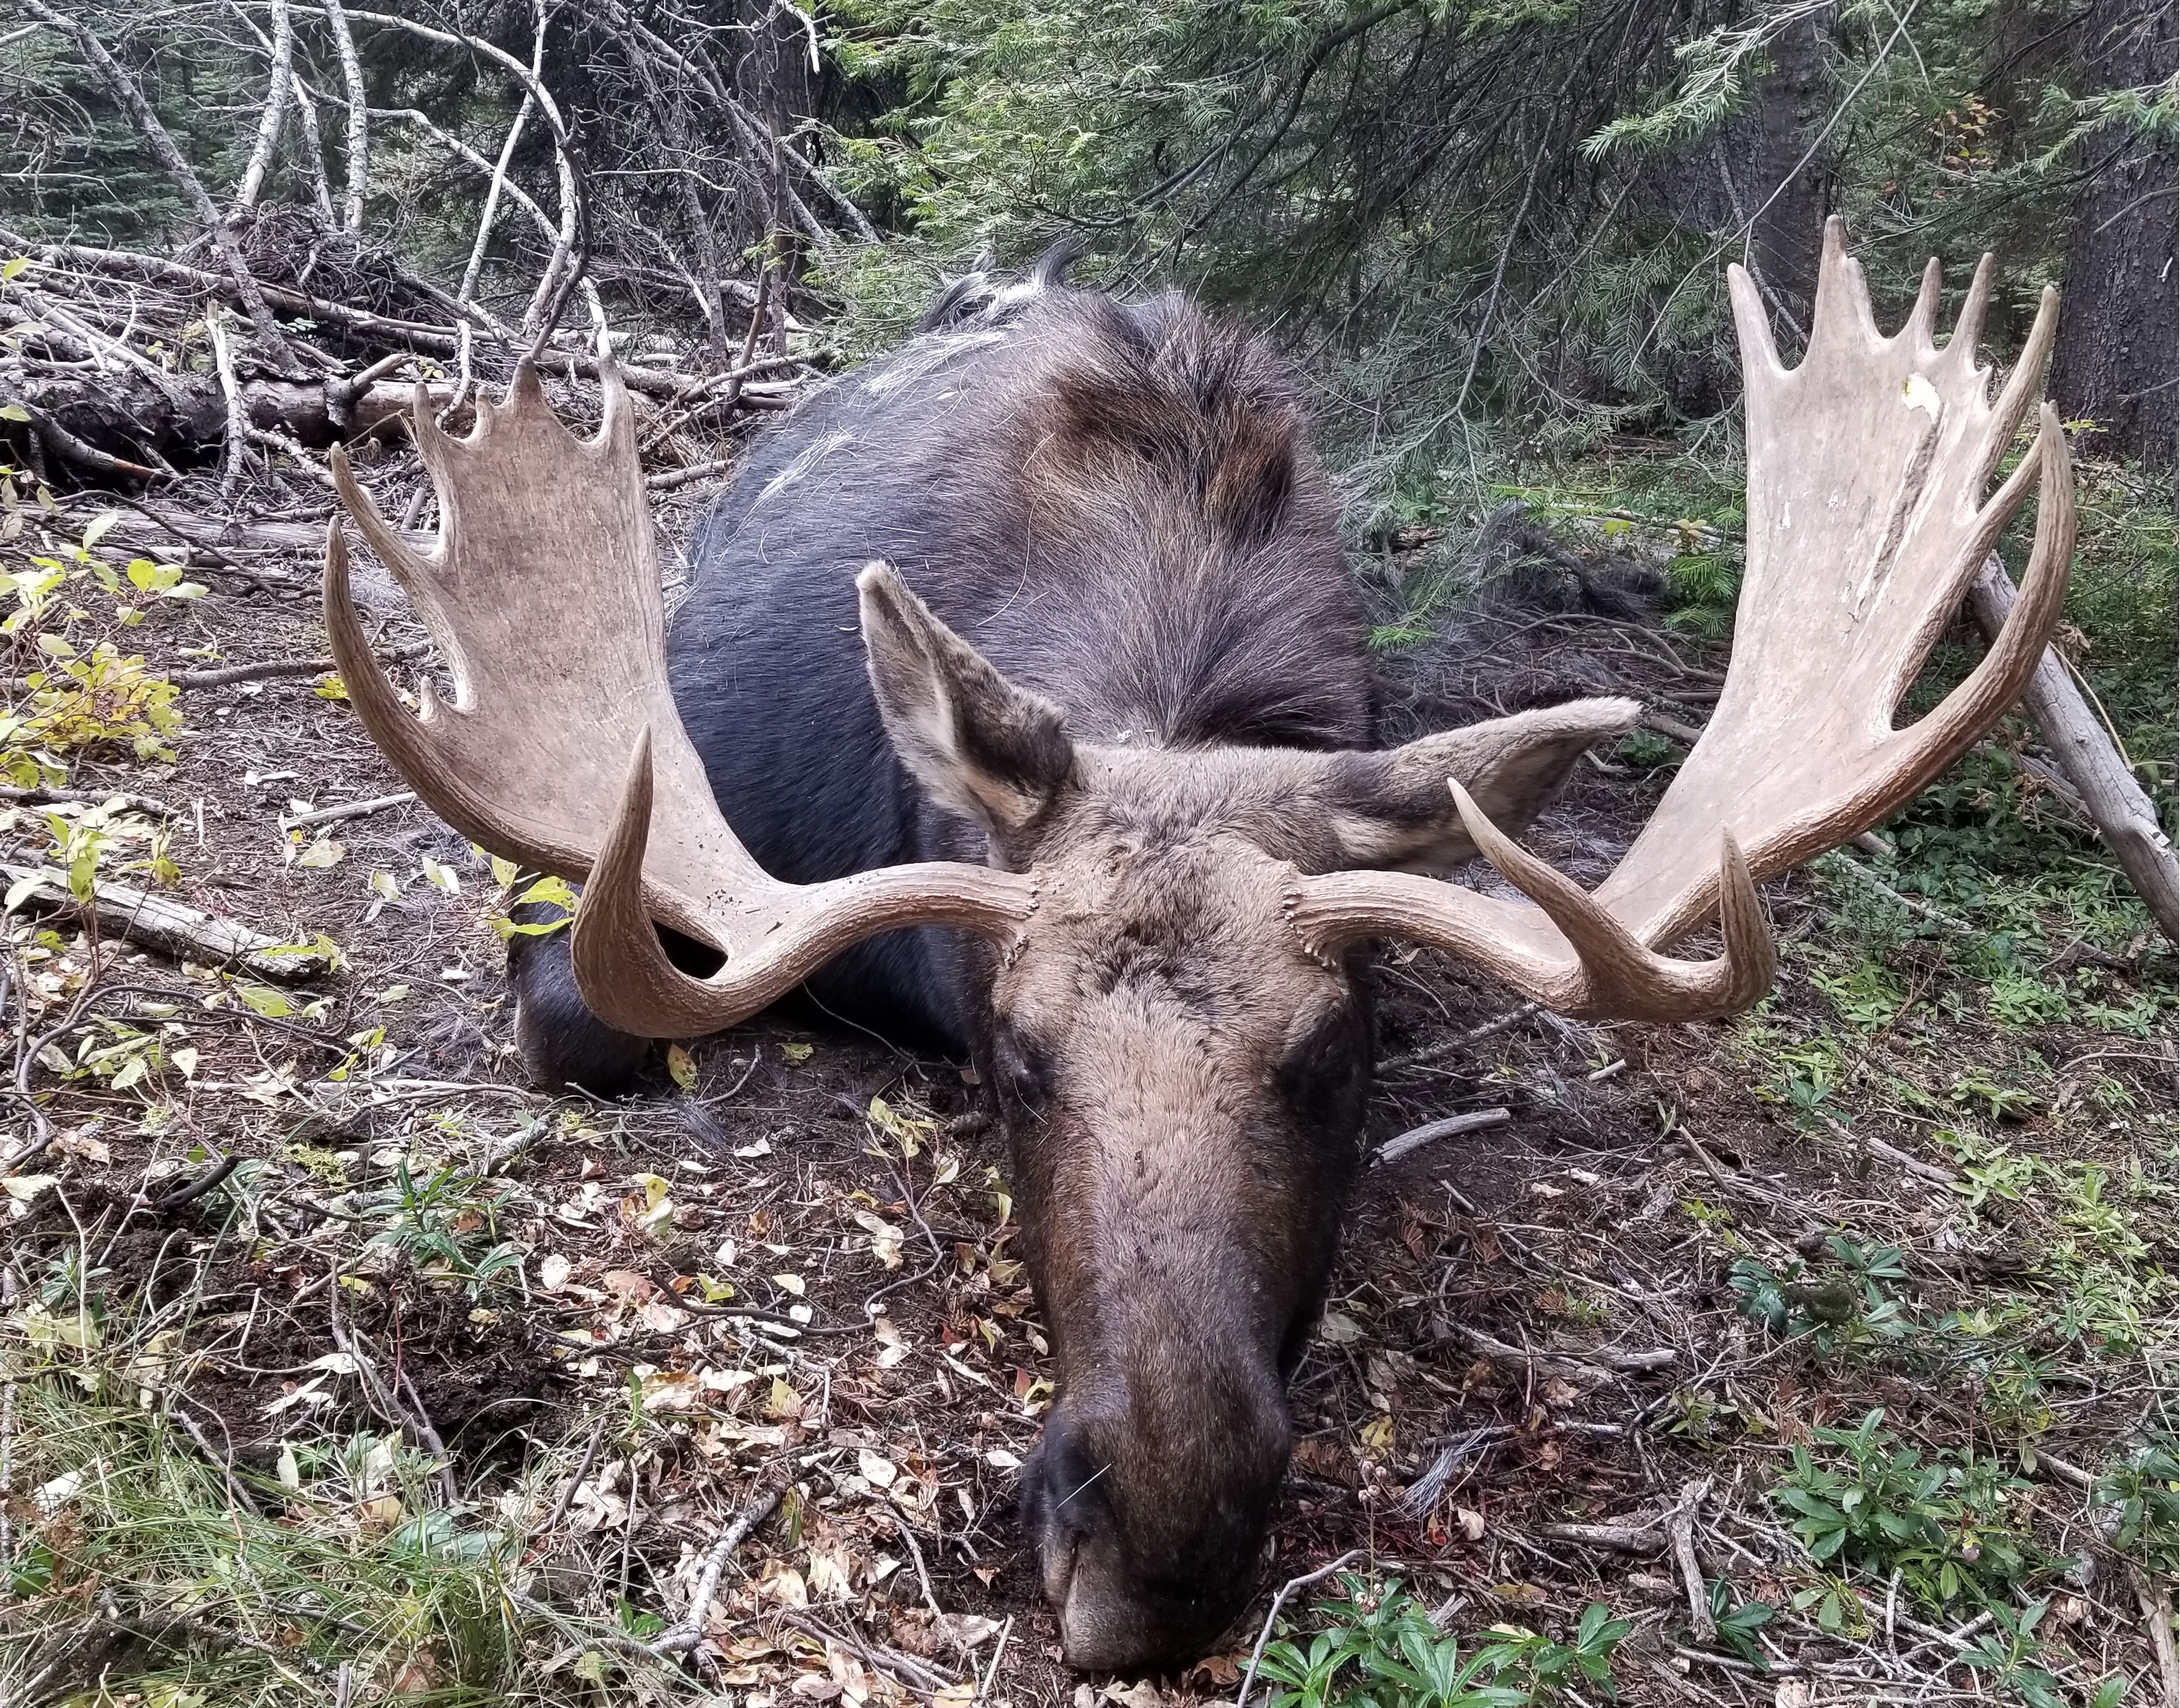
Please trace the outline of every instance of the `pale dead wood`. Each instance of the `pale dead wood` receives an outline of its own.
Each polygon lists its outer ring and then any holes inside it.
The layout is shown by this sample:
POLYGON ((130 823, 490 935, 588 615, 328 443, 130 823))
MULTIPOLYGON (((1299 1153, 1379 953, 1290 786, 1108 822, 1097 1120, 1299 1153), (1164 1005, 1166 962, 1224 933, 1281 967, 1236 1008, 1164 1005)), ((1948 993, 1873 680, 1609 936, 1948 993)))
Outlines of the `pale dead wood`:
POLYGON ((1534 1534, 1546 1540, 1636 1555, 1653 1555, 1664 1551, 1669 1544, 1665 1532, 1656 1525, 1576 1523, 1555 1523, 1538 1526, 1534 1534))
POLYGON ((1467 1113, 1419 1126, 1385 1142, 1372 1155, 1368 1165, 1374 1168, 1388 1165, 1422 1147, 1444 1138, 1510 1124, 1512 1118, 1511 1110, 1502 1106, 1467 1113))
POLYGON ((1326 1566, 1287 1580, 1275 1595, 1259 1633, 1235 1701, 1234 1708, 1246 1708, 1262 1657, 1281 1608, 1294 1592, 1331 1576, 1354 1560, 1362 1551, 1352 1548, 1326 1566))
POLYGON ((1855 1133, 1830 1116, 1820 1116, 1825 1126, 1837 1138, 1852 1145, 1858 1145, 1874 1158, 1894 1164, 1914 1176, 1941 1186, 1948 1186, 1960 1179, 1957 1172, 1941 1165, 1927 1162, 1871 1133, 1855 1133))
POLYGON ((270 81, 255 141, 243 176, 234 196, 238 210, 254 207, 262 189, 285 118, 293 89, 293 20, 289 0, 269 0, 273 30, 268 50, 271 60, 270 81))
POLYGON ((0 801, 31 807, 56 804, 102 805, 117 802, 124 809, 160 818, 177 817, 178 809, 155 797, 118 791, 0 785, 0 801))
MULTIPOLYGON (((2037 721, 2055 763, 2169 940, 2180 943, 2180 862, 2158 821, 2155 809, 2055 651, 2046 647, 2022 692, 2023 702, 2037 721)), ((1969 609, 1987 638, 2003 631, 2018 594, 1996 552, 1987 559, 1968 592, 1969 609)))
POLYGON ((343 229, 351 233, 361 232, 369 184, 369 118, 366 87, 360 58, 340 0, 322 0, 348 92, 346 142, 346 184, 342 213, 343 229))
POLYGON ((330 971, 332 957, 322 950, 286 944, 242 924, 129 885, 105 880, 96 881, 89 903, 79 902, 70 891, 67 873, 56 868, 0 864, 0 877, 11 889, 28 885, 14 906, 34 912, 61 912, 91 916, 102 933, 135 943, 173 959, 206 965, 237 966, 269 979, 291 983, 330 971))
POLYGON ((2157 1661, 2164 1708, 2180 1708, 2180 1645, 2176 1645, 2173 1626, 2174 1617, 2173 1593, 2170 1584, 2155 1582, 2139 1567, 2129 1562, 2127 1570, 2143 1612, 2157 1661))
POLYGON ((1473 1326, 1456 1323, 1451 1325, 1455 1336, 1489 1358, 1594 1377, 1598 1372, 1639 1373, 1668 1369, 1679 1361, 1680 1353, 1673 1348, 1620 1349, 1605 1348, 1573 1352, 1534 1351, 1514 1346, 1473 1326))
POLYGON ((787 1489, 783 1482, 762 1490, 725 1525, 705 1560, 685 1615, 649 1645, 655 1654, 664 1656, 688 1652, 703 1639, 705 1618, 729 1559, 743 1541, 779 1507, 787 1489))
POLYGON ((1693 1533, 1695 1515, 1713 1487, 1713 1479, 1708 1477, 1688 1481, 1682 1487, 1678 1501, 1665 1519, 1665 1529, 1687 1595, 1692 1630, 1699 1644, 1710 1645, 1717 1637, 1716 1624, 1710 1610, 1707 1589, 1695 1551, 1693 1533))
POLYGON ((417 798, 414 792, 405 791, 383 796, 321 808, 279 819, 283 828, 290 829, 322 825, 366 816, 399 806, 413 803, 417 798))

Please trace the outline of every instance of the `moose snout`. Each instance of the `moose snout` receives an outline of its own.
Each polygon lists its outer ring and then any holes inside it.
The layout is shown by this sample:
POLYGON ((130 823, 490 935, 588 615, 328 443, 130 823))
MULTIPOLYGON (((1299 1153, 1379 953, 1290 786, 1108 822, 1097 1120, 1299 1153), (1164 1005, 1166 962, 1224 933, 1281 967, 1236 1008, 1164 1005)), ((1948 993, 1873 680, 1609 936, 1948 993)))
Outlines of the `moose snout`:
POLYGON ((1025 1531, 1038 1552, 1044 1593, 1058 1615, 1068 1664, 1087 1671, 1141 1671, 1185 1665, 1203 1654, 1247 1605, 1270 1501, 1284 1474, 1291 1430, 1283 1400, 1274 1393, 1267 1415, 1252 1412, 1241 1428, 1221 1432, 1208 1445, 1178 1430, 1131 1430, 1125 1416, 1087 1416, 1061 1401, 1024 1468, 1022 1508, 1025 1531))

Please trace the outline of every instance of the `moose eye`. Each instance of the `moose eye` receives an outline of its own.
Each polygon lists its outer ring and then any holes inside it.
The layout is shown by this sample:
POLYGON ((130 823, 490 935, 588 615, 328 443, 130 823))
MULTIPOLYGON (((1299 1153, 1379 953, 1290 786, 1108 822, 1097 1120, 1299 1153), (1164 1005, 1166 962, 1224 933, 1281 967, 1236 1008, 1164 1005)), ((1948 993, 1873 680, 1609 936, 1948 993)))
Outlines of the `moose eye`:
POLYGON ((1290 1098, 1301 1102, 1321 1102, 1352 1090, 1362 1075, 1366 1055, 1361 1017, 1351 1006, 1343 1003, 1317 1017, 1285 1051, 1277 1073, 1281 1085, 1290 1098))
POLYGON ((994 1064, 1000 1087, 1011 1099, 1032 1108, 1043 1105, 1049 1094, 1051 1077, 1049 1056, 1036 1040, 1011 1027, 1000 1028, 994 1040, 994 1064))

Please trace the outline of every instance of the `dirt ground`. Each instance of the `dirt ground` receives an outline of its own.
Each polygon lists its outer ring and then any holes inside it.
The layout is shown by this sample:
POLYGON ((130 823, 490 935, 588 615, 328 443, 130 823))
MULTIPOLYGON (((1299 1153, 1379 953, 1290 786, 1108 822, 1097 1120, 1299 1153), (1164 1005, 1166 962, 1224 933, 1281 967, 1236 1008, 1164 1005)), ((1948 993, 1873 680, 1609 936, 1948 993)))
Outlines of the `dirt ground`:
MULTIPOLYGON (((1002 1146, 961 1064, 913 1057, 806 1012, 784 1011, 662 1061, 647 1094, 614 1105, 541 1093, 518 1068, 487 863, 413 803, 289 835, 282 818, 399 790, 345 702, 309 674, 186 691, 173 767, 79 761, 70 781, 163 799, 179 899, 285 939, 337 944, 339 971, 294 986, 190 967, 59 925, 9 1000, 23 1077, 52 1139, 34 1166, 51 1184, 11 1200, 5 1281, 13 1345, 95 1289, 137 1353, 143 1412, 183 1419, 215 1462, 297 1524, 385 1530, 421 1498, 519 1536, 506 1579, 546 1700, 724 1700, 753 1708, 874 1696, 1082 1705, 1014 1520, 1015 1475, 1049 1394, 1043 1342, 1014 1241, 1002 1146), (283 1448, 397 1429, 431 1471, 405 1491, 331 1471, 293 1487, 283 1448), (682 1616, 724 1525, 762 1494, 786 1496, 726 1556, 703 1647, 677 1660, 639 1652, 682 1616), (129 1034, 154 1065, 121 1087, 83 1061, 129 1034)), ((2098 1526, 2082 1485, 2127 1447, 2151 1408, 2174 1257, 2170 1204, 2130 1222, 2140 1295, 2159 1315, 2135 1337, 2066 1327, 2070 1297, 2041 1264, 2069 1209, 1983 1198, 1939 1129, 2128 1181, 2164 1168, 2175 1127, 2168 1044, 2078 1017, 2003 1027, 1978 1005, 1975 972, 1925 931, 1888 952, 1897 1011, 1858 1026, 1842 1017, 1833 921, 1855 881, 1836 873, 1774 885, 1770 905, 1787 949, 1779 993, 1752 1023, 1594 1028, 1524 1011, 1484 976, 1431 951, 1391 950, 1379 965, 1374 1144, 1452 1113, 1503 1107, 1505 1125, 1423 1146, 1364 1177, 1321 1332, 1293 1384, 1300 1442, 1265 1551, 1258 1601, 1219 1653, 1181 1678, 1087 1683, 1132 1705, 1232 1697, 1276 1586, 1335 1560, 1411 1584, 1450 1630, 1568 1629, 1593 1601, 1634 1622, 1614 1665, 1622 1699, 1645 1704, 2007 1700, 2003 1681, 1956 1664, 1976 1634, 1967 1615, 1920 1619, 1867 1586, 1857 1619, 1830 1631, 1796 1593, 1825 1584, 1771 1492, 1794 1447, 1878 1406, 1908 1440, 2005 1456, 2049 1557, 2042 1661, 2071 1701, 2122 1673, 2129 1702, 2160 1700, 2144 1589, 2098 1526), (1823 1322, 1775 1333, 1737 1303, 1737 1260, 1816 1278, 1834 1235, 1899 1251, 1885 1298, 1921 1324, 1982 1310, 2005 1357, 1932 1361, 1879 1334, 1826 1346, 1823 1322), (1695 1639, 1676 1514, 1700 1576, 1774 1606, 1760 1664, 1695 1639), (1826 1097, 1797 1104, 1795 1053, 1830 1039, 1826 1097), (1991 1374, 2017 1353, 2034 1391, 1991 1374)), ((1576 602, 1546 625, 1472 625, 1489 658, 1447 645, 1421 718, 1619 686, 1691 708, 1721 661, 1687 640, 1576 602)), ((308 553, 249 554, 267 589, 196 557, 213 597, 157 610, 128 642, 170 670, 318 656, 324 645, 308 553)), ((1586 882, 1610 869, 1660 785, 1624 758, 1584 768, 1533 845, 1586 882)), ((2112 1010, 2172 977, 2147 942, 2079 951, 2056 973, 2112 1010)), ((437 1687, 427 1642, 358 1666, 356 1702, 437 1687)), ((58 1443, 15 1442, 15 1489, 46 1484, 58 1443)), ((36 1700, 93 1690, 88 1661, 53 1675, 36 1700)), ((41 820, 16 808, 12 858, 41 846, 41 820)), ((19 1096, 1 1150, 33 1136, 19 1096)), ((399 464, 382 471, 389 512, 403 508, 399 464)), ((389 608, 384 646, 416 638, 389 608)))

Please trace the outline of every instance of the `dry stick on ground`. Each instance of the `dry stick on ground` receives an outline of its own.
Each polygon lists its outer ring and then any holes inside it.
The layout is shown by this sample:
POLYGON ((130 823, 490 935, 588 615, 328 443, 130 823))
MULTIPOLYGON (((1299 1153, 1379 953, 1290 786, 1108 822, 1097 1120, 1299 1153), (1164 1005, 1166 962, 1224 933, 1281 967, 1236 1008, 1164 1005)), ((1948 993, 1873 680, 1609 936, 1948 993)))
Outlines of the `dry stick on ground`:
POLYGON ((1820 1116, 1822 1122, 1836 1137, 1852 1145, 1858 1144, 1875 1158, 1894 1163, 1916 1176, 1947 1187, 1960 1178, 1954 1171, 1924 1160, 1874 1135, 1857 1134, 1829 1116, 1820 1116))
POLYGON ((2180 1646, 2176 1646, 2173 1628, 2173 1601, 2171 1585, 2155 1582, 2139 1567, 2130 1562, 2127 1570, 2148 1624, 2150 1639, 2157 1660, 2165 1708, 2180 1708, 2180 1646))
POLYGON ((55 804, 102 805, 117 801, 123 809, 159 818, 178 817, 176 807, 153 797, 118 791, 0 785, 0 802, 32 807, 55 804))
POLYGON ((1413 1066, 1429 1066, 1453 1055, 1469 1045, 1509 1029, 1539 1012, 1542 1005, 1527 1001, 1514 1009, 1456 1036, 1378 1064, 1381 1074, 1413 1066))
POLYGON ((1363 1551, 1352 1548, 1325 1567, 1288 1580, 1275 1595, 1256 1641, 1235 1703, 1235 1708, 1246 1708, 1258 1672, 1260 1661, 1282 1606, 1293 1592, 1328 1578, 1354 1560, 1363 1551))
POLYGON ((283 817, 280 821, 284 828, 290 829, 330 824, 366 816, 399 806, 413 803, 417 798, 413 791, 405 791, 333 806, 290 817, 283 817))
POLYGON ((293 377, 301 366, 275 321, 261 289, 243 256, 234 233, 220 215, 211 197, 146 101, 136 82, 85 25, 39 0, 22 0, 29 14, 69 36, 105 85, 110 96, 134 123, 157 162, 179 190, 222 256, 259 339, 277 364, 293 377))
POLYGON ((688 1610, 684 1617, 650 1645, 652 1652, 662 1656, 685 1653, 702 1641, 704 1619, 729 1557, 746 1539, 779 1507, 786 1489, 782 1482, 760 1490, 724 1529, 702 1566, 688 1610))
POLYGON ((1385 1142, 1371 1156, 1368 1165, 1374 1168, 1389 1164, 1425 1145, 1448 1137, 1505 1126, 1512 1121, 1511 1111, 1503 1106, 1449 1117, 1416 1127, 1385 1142))
POLYGON ((37 436, 67 460, 105 474, 149 481, 158 477, 158 471, 113 455, 78 438, 46 411, 29 404, 18 404, 29 416, 37 436))
POLYGON ((1681 1353, 1671 1347, 1627 1351, 1608 1348, 1561 1353, 1533 1351, 1509 1344, 1480 1330, 1458 1324, 1452 1325, 1456 1336, 1467 1342, 1473 1349, 1489 1358, 1533 1364, 1550 1369, 1588 1369, 1620 1373, 1642 1373, 1669 1369, 1679 1360, 1681 1353))
POLYGON ((168 1415, 175 1421, 207 1462, 222 1473, 230 1499, 238 1506, 255 1516, 262 1516, 261 1507, 234 1476, 232 1453, 223 1457, 213 1447, 190 1413, 179 1405, 170 1405, 168 1415))
MULTIPOLYGON (((2101 835, 2153 913, 2167 939, 2180 944, 2180 865, 2151 805, 2099 718, 2092 712, 2056 653, 2048 647, 2023 694, 2023 702, 2036 719, 2059 769, 2079 795, 2101 835)), ((1996 554, 1992 554, 1969 590, 1969 608, 1987 639, 1998 634, 2012 607, 2016 591, 1996 554)))
POLYGON ((785 1623, 818 1639, 853 1650, 869 1667, 885 1672, 917 1694, 930 1697, 947 1686, 949 1679, 919 1660, 861 1637, 852 1628, 839 1631, 809 1615, 783 1608, 777 1614, 785 1623))
POLYGON ((542 1528, 542 1534, 548 1535, 558 1528, 591 1468, 606 1428, 606 1420, 602 1418, 594 1424, 575 1473, 566 1482, 542 1528))
POLYGON ((898 1513, 889 1511, 888 1514, 911 1556, 926 1604, 935 1620, 942 1620, 944 1616, 936 1600, 922 1551, 911 1529, 898 1513))
POLYGON ((16 906, 35 912, 68 911, 91 917, 103 933, 147 947, 171 958, 209 965, 236 965, 268 979, 294 983, 330 969, 329 955, 314 948, 289 945, 237 923, 122 884, 96 880, 88 902, 80 901, 71 892, 68 874, 58 868, 0 863, 0 881, 11 890, 28 884, 16 906))
POLYGON ((1707 1477, 1689 1481, 1683 1485, 1677 1505, 1665 1519, 1665 1528, 1686 1590, 1693 1631, 1698 1642, 1707 1645, 1715 1641, 1717 1632, 1694 1547, 1693 1531, 1695 1515, 1713 1486, 1713 1479, 1707 1477))
POLYGON ((1665 1532, 1655 1526, 1589 1523, 1559 1523, 1540 1525, 1535 1534, 1545 1540, 1638 1555, 1651 1555, 1664 1551, 1669 1543, 1665 1532))

